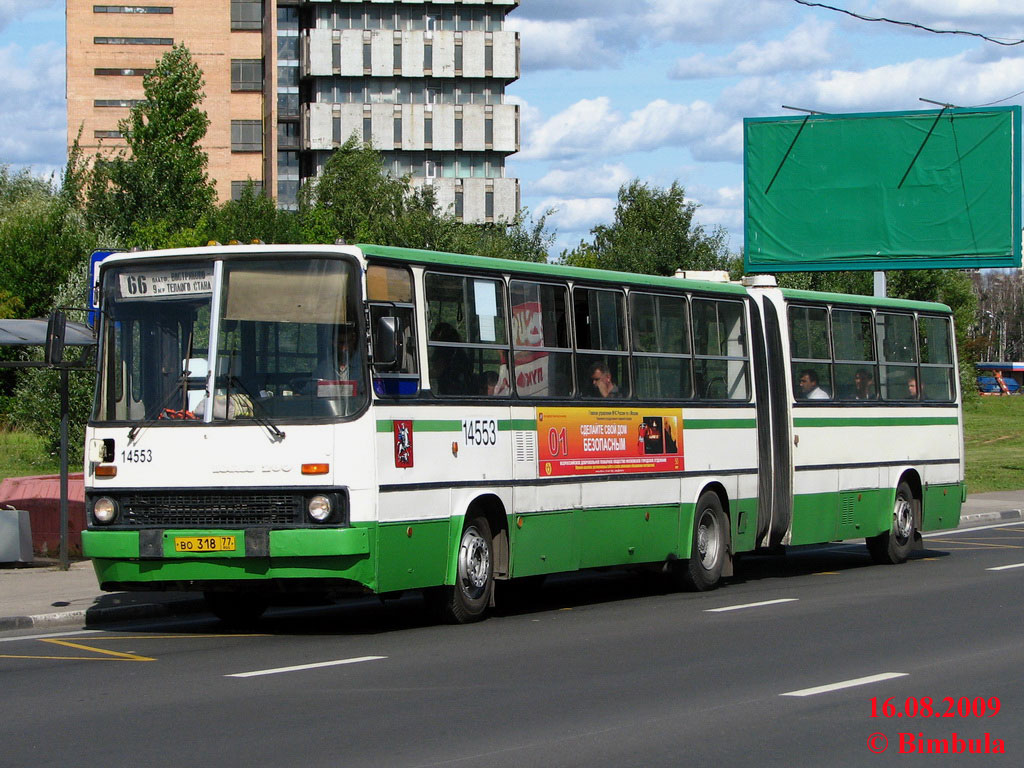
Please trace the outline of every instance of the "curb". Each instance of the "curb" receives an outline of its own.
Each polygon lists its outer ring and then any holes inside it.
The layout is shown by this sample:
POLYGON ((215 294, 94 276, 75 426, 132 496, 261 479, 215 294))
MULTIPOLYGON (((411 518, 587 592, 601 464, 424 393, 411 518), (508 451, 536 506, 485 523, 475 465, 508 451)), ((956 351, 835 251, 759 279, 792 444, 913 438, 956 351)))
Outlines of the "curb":
POLYGON ((165 603, 152 603, 104 608, 95 608, 24 616, 0 617, 0 632, 13 630, 76 625, 85 627, 143 619, 164 618, 208 611, 208 607, 203 599, 188 599, 165 603))
POLYGON ((969 523, 996 521, 1002 521, 1019 520, 1023 518, 1022 510, 1017 509, 994 512, 982 512, 962 515, 960 519, 960 524, 969 523))

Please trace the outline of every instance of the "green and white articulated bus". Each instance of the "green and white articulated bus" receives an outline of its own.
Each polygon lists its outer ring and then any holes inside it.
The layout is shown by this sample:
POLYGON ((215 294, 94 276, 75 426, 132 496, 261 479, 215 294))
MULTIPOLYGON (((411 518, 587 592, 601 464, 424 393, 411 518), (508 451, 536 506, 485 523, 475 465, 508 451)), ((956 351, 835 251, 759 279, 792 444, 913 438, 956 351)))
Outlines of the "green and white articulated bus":
POLYGON ((450 621, 473 621, 494 604, 494 583, 605 566, 659 566, 690 589, 713 589, 742 552, 862 538, 877 562, 902 563, 924 531, 957 526, 964 493, 963 436, 951 313, 941 304, 777 289, 769 276, 742 282, 646 276, 368 245, 306 246, 237 245, 110 255, 96 267, 99 345, 97 398, 87 433, 85 550, 106 590, 197 590, 225 620, 257 617, 277 592, 392 595, 421 588, 450 621))

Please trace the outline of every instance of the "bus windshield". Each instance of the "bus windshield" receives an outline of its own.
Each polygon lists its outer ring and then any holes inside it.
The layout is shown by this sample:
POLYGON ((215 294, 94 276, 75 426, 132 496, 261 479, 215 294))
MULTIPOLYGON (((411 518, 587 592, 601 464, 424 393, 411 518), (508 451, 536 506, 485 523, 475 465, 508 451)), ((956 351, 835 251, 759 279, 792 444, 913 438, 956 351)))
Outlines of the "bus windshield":
POLYGON ((293 258, 224 261, 220 305, 213 311, 216 275, 214 263, 160 263, 124 265, 107 270, 103 282, 103 351, 94 417, 97 421, 161 421, 179 423, 343 418, 359 412, 367 400, 365 343, 359 329, 357 274, 349 262, 337 259, 293 258))

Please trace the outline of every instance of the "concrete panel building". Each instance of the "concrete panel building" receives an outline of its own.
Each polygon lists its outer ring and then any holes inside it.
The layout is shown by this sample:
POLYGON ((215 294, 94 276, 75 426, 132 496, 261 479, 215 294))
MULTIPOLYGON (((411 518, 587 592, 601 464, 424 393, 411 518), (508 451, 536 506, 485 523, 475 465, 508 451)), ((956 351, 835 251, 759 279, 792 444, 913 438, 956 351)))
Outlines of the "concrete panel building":
POLYGON ((505 159, 520 148, 519 107, 505 103, 505 88, 518 77, 520 65, 518 33, 503 29, 505 17, 519 0, 149 0, 161 5, 111 6, 67 0, 68 145, 78 136, 86 154, 125 146, 116 125, 143 96, 142 78, 171 44, 185 43, 204 72, 207 113, 212 121, 204 145, 220 198, 237 197, 249 179, 274 196, 282 208, 295 207, 300 183, 321 171, 331 151, 353 136, 380 151, 391 174, 410 177, 414 186, 431 185, 440 204, 468 222, 509 220, 519 208, 519 180, 505 176, 505 159))

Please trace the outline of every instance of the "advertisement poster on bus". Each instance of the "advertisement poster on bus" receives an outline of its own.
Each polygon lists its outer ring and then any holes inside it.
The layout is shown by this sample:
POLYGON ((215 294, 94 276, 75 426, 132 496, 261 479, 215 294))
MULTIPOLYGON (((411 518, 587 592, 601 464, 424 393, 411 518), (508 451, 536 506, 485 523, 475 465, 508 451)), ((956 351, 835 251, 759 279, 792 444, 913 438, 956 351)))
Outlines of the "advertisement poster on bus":
POLYGON ((543 476, 569 476, 683 471, 684 465, 682 430, 683 422, 681 409, 595 407, 591 408, 537 408, 539 474, 543 476))
POLYGON ((514 304, 512 308, 512 320, 513 340, 517 350, 515 354, 515 372, 517 391, 523 396, 544 396, 548 394, 548 353, 540 350, 534 351, 520 349, 524 347, 543 347, 542 315, 541 302, 537 300, 514 304))

